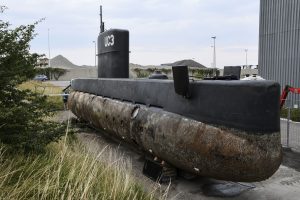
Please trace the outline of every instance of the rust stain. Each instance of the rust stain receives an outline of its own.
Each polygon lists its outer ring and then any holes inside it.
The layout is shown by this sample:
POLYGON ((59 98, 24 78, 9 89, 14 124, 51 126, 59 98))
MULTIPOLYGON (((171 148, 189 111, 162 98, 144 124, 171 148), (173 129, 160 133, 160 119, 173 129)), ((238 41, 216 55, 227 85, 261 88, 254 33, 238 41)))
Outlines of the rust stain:
POLYGON ((258 181, 263 180, 271 176, 278 168, 281 162, 282 154, 280 139, 280 133, 267 134, 249 133, 233 129, 222 127, 218 127, 206 124, 158 109, 153 109, 143 106, 102 97, 80 92, 74 92, 70 94, 68 104, 72 111, 76 116, 92 123, 95 127, 106 130, 110 135, 125 141, 145 151, 151 150, 151 152, 174 166, 198 175, 233 181, 258 181))

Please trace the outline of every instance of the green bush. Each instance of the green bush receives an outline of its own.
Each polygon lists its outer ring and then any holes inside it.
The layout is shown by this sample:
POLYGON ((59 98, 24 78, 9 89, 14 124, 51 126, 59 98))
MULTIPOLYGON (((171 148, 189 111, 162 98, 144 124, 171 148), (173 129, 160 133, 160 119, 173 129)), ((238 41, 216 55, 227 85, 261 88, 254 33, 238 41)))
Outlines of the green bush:
POLYGON ((62 88, 55 86, 47 82, 35 81, 27 81, 18 86, 18 88, 22 90, 26 90, 26 89, 39 94, 47 96, 47 102, 49 102, 51 105, 51 110, 56 111, 65 109, 64 108, 63 102, 61 96, 49 96, 46 95, 55 94, 61 94, 62 92, 62 88))
POLYGON ((53 105, 46 101, 47 97, 28 91, 29 90, 22 91, 11 87, 11 90, 5 89, 5 96, 1 96, 0 109, 0 141, 11 146, 14 150, 21 150, 25 152, 34 151, 40 151, 49 143, 56 140, 64 134, 65 126, 46 119, 54 113, 52 111, 53 105))
POLYGON ((10 28, 10 23, 0 20, 0 141, 3 143, 8 144, 15 150, 20 150, 25 152, 36 151, 41 151, 46 145, 52 141, 56 141, 64 133, 65 125, 50 121, 49 117, 54 114, 51 110, 54 105, 48 102, 46 97, 40 94, 27 90, 22 90, 18 88, 20 84, 34 77, 37 72, 35 68, 37 60, 40 56, 39 54, 29 52, 30 47, 29 43, 34 38, 34 30, 37 23, 25 26, 24 25, 14 28, 10 28))
POLYGON ((291 112, 291 120, 295 121, 300 122, 300 109, 293 109, 291 112))
POLYGON ((209 68, 199 69, 191 68, 193 69, 189 69, 189 70, 195 78, 202 79, 207 78, 205 77, 210 77, 219 76, 219 70, 214 68, 209 68))
POLYGON ((148 70, 138 68, 134 68, 133 70, 136 74, 137 78, 147 78, 151 73, 149 69, 151 68, 146 69, 148 70))
POLYGON ((172 69, 162 68, 161 71, 165 74, 167 75, 172 73, 172 69))
MULTIPOLYGON (((290 119, 293 121, 300 122, 300 109, 298 108, 299 109, 293 108, 291 108, 290 115, 290 119)), ((281 111, 281 115, 279 115, 283 118, 288 118, 288 108, 283 108, 281 111)))

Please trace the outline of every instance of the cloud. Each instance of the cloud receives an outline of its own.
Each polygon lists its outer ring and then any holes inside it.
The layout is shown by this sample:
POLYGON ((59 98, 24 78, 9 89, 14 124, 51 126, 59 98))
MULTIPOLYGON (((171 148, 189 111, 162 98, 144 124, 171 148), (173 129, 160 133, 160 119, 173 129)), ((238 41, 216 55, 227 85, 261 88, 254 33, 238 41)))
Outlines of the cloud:
POLYGON ((32 48, 43 52, 47 52, 48 29, 50 29, 50 42, 53 53, 59 52, 65 56, 70 55, 76 64, 88 64, 93 65, 92 53, 94 48, 92 41, 99 35, 99 2, 103 3, 104 20, 107 28, 121 28, 130 30, 130 38, 131 62, 143 64, 159 64, 163 62, 171 62, 180 59, 194 58, 199 62, 210 67, 211 57, 212 34, 217 36, 217 61, 220 67, 230 64, 243 64, 244 57, 242 49, 249 48, 249 62, 257 63, 258 30, 259 0, 248 1, 244 0, 175 0, 171 1, 147 0, 142 1, 136 0, 63 0, 25 0, 21 2, 16 0, 4 0, 4 4, 10 8, 3 17, 15 25, 31 23, 43 17, 47 17, 45 21, 38 25, 37 29, 38 35, 32 43, 32 48), (231 47, 241 47, 235 49, 231 47))

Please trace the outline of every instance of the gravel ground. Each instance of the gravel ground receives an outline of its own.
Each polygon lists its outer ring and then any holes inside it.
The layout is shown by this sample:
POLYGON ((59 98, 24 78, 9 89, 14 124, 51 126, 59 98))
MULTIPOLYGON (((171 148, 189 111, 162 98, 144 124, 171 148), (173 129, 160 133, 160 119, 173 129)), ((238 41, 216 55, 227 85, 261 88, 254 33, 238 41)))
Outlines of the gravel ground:
MULTIPOLYGON (((224 193, 231 197, 227 197, 226 199, 242 200, 253 199, 271 200, 275 199, 282 200, 298 200, 300 192, 300 153, 285 150, 282 164, 276 173, 269 179, 261 182, 249 183, 236 183, 220 181, 208 178, 199 177, 192 180, 186 180, 182 178, 178 178, 169 186, 168 199, 180 200, 213 199, 224 199, 224 193), (219 193, 223 191, 223 195, 219 193), (222 197, 215 197, 221 195, 222 197)), ((78 138, 92 151, 99 151, 105 147, 108 146, 119 153, 120 158, 130 160, 132 163, 132 168, 135 178, 144 185, 145 189, 148 189, 159 186, 163 190, 167 189, 169 185, 160 185, 145 177, 142 173, 144 158, 138 152, 133 150, 125 144, 119 143, 105 137, 99 132, 93 130, 93 129, 86 128, 78 132, 78 138)), ((58 113, 57 118, 58 121, 63 121, 68 119, 68 117, 75 117, 70 111, 58 113)))

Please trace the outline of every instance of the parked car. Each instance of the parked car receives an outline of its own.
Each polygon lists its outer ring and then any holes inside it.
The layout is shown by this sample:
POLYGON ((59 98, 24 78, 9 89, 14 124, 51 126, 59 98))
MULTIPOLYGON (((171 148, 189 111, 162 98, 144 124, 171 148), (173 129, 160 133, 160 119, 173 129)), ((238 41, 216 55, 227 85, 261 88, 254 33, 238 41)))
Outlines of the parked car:
POLYGON ((48 78, 46 75, 36 75, 33 80, 41 81, 45 81, 49 79, 48 78))

